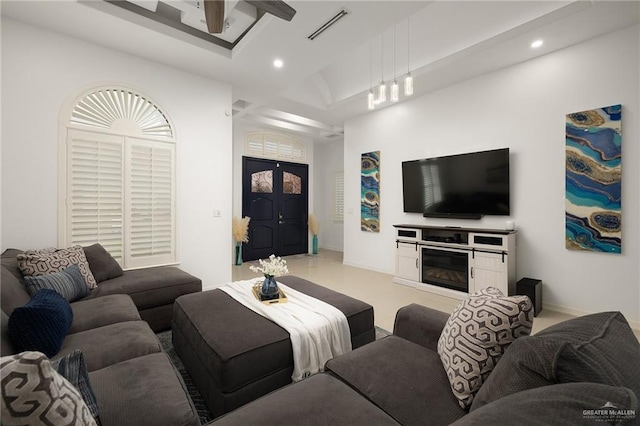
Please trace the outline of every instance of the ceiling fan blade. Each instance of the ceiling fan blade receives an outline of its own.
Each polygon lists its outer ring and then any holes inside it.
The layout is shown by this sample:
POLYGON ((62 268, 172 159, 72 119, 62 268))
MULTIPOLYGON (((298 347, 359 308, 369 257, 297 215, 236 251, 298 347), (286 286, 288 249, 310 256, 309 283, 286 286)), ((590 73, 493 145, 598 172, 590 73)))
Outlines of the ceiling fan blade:
POLYGON ((217 34, 222 33, 224 26, 224 6, 225 0, 204 0, 204 6, 205 16, 209 33, 217 34))
POLYGON ((290 22, 296 13, 296 10, 283 1, 281 0, 244 0, 248 3, 252 5, 258 9, 282 19, 290 22))

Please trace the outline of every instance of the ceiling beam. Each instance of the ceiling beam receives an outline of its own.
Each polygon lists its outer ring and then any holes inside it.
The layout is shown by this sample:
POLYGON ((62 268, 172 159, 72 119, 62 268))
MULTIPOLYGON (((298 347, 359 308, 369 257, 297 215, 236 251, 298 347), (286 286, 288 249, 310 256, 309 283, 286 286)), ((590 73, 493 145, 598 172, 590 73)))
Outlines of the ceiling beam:
POLYGON ((260 10, 270 14, 287 21, 291 21, 296 13, 296 10, 283 1, 279 0, 244 0, 248 3, 260 10))

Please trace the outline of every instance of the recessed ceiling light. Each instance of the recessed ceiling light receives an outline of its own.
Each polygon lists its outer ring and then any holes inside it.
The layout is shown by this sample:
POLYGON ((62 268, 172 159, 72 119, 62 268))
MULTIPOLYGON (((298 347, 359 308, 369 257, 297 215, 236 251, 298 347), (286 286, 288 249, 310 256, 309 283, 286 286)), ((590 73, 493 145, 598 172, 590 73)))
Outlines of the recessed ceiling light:
POLYGON ((283 66, 283 61, 280 59, 275 59, 273 62, 273 66, 277 68, 282 68, 283 66))
POLYGON ((541 39, 537 40, 536 40, 531 43, 531 48, 538 48, 542 46, 543 44, 543 40, 539 40, 541 39))

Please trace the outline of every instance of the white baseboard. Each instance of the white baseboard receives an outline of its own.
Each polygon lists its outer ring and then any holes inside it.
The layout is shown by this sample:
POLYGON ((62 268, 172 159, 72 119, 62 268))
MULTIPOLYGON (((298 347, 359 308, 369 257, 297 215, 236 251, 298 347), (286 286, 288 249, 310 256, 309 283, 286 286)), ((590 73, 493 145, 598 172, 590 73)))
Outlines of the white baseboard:
POLYGON ((394 276, 393 278, 393 282, 395 283, 404 285, 410 287, 415 288, 417 287, 417 283, 413 281, 405 279, 400 277, 394 276))
POLYGON ((339 247, 325 246, 319 246, 319 249, 331 250, 332 251, 343 252, 343 247, 339 247))
MULTIPOLYGON (((592 314, 597 312, 589 312, 554 304, 543 303, 543 310, 547 309, 551 311, 574 316, 583 316, 592 314)), ((627 321, 632 329, 636 331, 640 332, 640 321, 632 321, 627 318, 627 321)))
POLYGON ((428 292, 453 299, 458 300, 463 300, 469 297, 469 293, 448 289, 425 283, 417 283, 416 288, 419 290, 428 292))
POLYGON ((368 265, 363 265, 349 262, 343 261, 343 265, 369 270, 381 273, 388 275, 393 275, 393 274, 386 270, 375 268, 373 268, 368 265))

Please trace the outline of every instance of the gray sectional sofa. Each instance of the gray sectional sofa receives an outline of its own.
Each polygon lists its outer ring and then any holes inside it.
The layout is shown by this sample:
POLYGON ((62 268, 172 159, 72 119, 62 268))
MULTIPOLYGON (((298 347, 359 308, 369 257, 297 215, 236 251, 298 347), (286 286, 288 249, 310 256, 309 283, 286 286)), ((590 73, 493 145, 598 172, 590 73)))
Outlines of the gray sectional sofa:
POLYGON ((640 344, 623 316, 618 312, 607 312, 581 317, 555 325, 532 336, 517 338, 507 350, 478 392, 469 410, 462 409, 451 391, 450 384, 437 351, 437 342, 448 318, 447 314, 414 304, 401 309, 397 312, 393 335, 376 341, 326 363, 325 372, 273 392, 209 423, 214 426, 291 424, 318 425, 334 424, 363 425, 488 425, 505 424, 566 425, 599 424, 605 422, 634 425, 640 424, 638 401, 640 394, 640 344))
MULTIPOLYGON (((100 420, 103 426, 116 425, 163 425, 172 426, 200 424, 197 413, 192 404, 180 376, 162 349, 158 339, 148 321, 154 324, 156 329, 164 329, 170 324, 173 301, 177 296, 201 290, 201 281, 177 268, 164 267, 124 272, 121 276, 100 282, 89 297, 71 303, 73 322, 59 352, 52 359, 57 359, 77 349, 82 351, 86 362, 89 377, 97 402, 100 420)), ((9 318, 14 309, 24 305, 30 300, 16 261, 17 250, 7 250, 2 255, 1 281, 2 333, 1 351, 3 356, 10 355, 16 352, 7 336, 9 318)))

